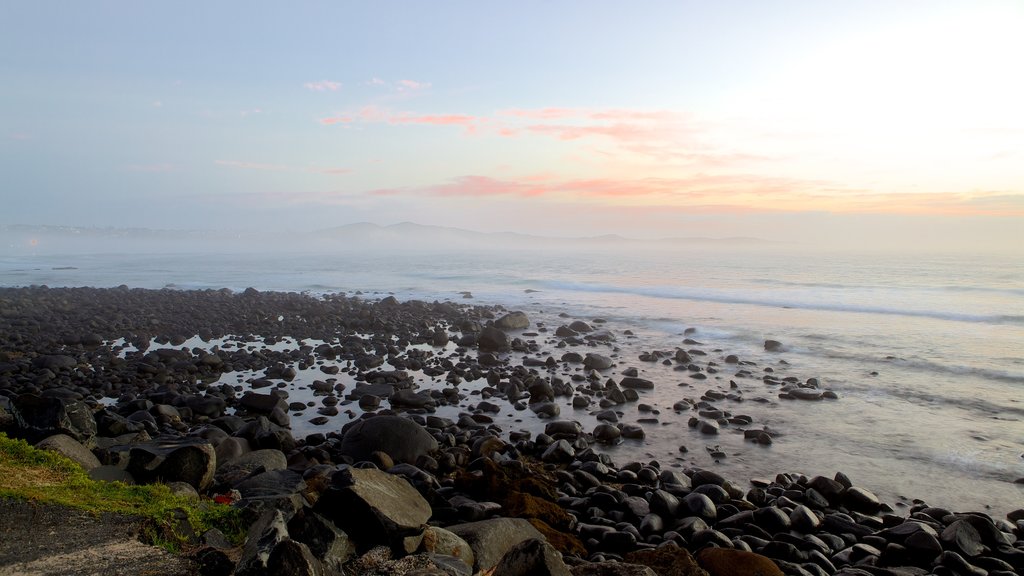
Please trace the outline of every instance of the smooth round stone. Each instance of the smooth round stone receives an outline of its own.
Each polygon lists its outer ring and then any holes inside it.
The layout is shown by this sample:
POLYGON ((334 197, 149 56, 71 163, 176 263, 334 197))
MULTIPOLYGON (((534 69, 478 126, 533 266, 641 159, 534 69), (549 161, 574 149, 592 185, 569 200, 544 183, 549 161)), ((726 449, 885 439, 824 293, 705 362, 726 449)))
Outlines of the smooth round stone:
POLYGON ((593 430, 593 435, 596 440, 603 443, 614 443, 620 439, 621 435, 621 431, 616 426, 609 424, 600 424, 593 430))
POLYGON ((702 494, 694 492, 684 497, 681 505, 693 515, 700 517, 706 520, 714 520, 717 516, 717 510, 715 505, 710 498, 702 494))
POLYGON ((820 518, 812 511, 808 507, 801 504, 796 506, 790 514, 789 518, 790 524, 794 529, 800 532, 807 533, 816 531, 821 523, 820 518))

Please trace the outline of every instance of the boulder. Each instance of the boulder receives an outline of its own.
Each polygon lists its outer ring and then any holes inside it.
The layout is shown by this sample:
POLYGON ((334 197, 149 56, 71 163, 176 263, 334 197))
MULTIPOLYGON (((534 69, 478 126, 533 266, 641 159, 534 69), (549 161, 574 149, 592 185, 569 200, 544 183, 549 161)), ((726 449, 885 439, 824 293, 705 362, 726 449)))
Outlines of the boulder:
POLYGON ((502 557, 518 543, 531 539, 543 539, 543 535, 527 520, 519 518, 495 518, 486 520, 449 526, 448 530, 466 541, 472 549, 475 557, 474 570, 478 571, 491 568, 498 564, 502 557))
POLYGON ((469 568, 473 567, 475 558, 471 547, 465 540, 450 531, 443 528, 431 526, 424 531, 422 546, 422 550, 428 553, 444 555, 458 558, 464 562, 469 568))
POLYGON ((586 367, 595 370, 605 370, 611 368, 613 364, 612 359, 606 356, 594 353, 587 353, 583 362, 586 367))
POLYGON ((509 336, 499 328, 493 326, 489 326, 482 329, 477 339, 477 344, 480 351, 487 352, 508 352, 511 348, 511 342, 509 336))
POLYGON ((697 559, 702 568, 711 576, 784 576, 783 571, 770 559, 757 553, 721 548, 706 548, 698 553, 697 559))
POLYGON ((52 397, 42 397, 32 394, 22 394, 14 403, 13 415, 17 435, 31 442, 35 442, 56 434, 65 434, 80 442, 86 443, 97 434, 97 424, 90 408, 82 401, 52 397))
MULTIPOLYGON (((246 479, 256 471, 261 469, 265 472, 285 469, 287 465, 287 458, 280 450, 272 449, 263 449, 246 453, 218 465, 215 476, 216 483, 232 486, 246 479)), ((232 438, 224 441, 236 440, 232 438)), ((217 452, 221 453, 219 446, 217 452)))
POLYGON ((267 560, 267 574, 286 574, 290 576, 323 576, 325 572, 322 564, 312 553, 306 544, 289 539, 285 539, 274 546, 267 560))
POLYGON ((98 468, 101 464, 97 457, 87 448, 70 436, 63 434, 58 434, 46 438, 35 445, 36 448, 53 451, 62 455, 79 464, 84 470, 89 471, 93 469, 98 468))
POLYGON ((520 311, 515 311, 503 316, 494 322, 494 326, 501 330, 522 330, 528 328, 530 324, 530 322, 526 314, 520 311))
POLYGON ((784 345, 780 342, 772 339, 769 339, 764 341, 764 349, 769 352, 779 352, 784 349, 784 345))
POLYGON ((561 556, 552 546, 542 539, 529 539, 518 543, 506 552, 490 574, 494 576, 570 576, 570 573, 561 556))
POLYGON ((334 520, 335 524, 353 538, 361 550, 383 543, 387 543, 395 550, 408 555, 420 546, 425 525, 433 513, 430 505, 411 484, 403 478, 373 468, 363 469, 344 467, 333 473, 330 487, 318 500, 314 510, 334 520))
POLYGON ((387 415, 360 419, 346 428, 339 450, 341 454, 351 457, 355 461, 369 460, 373 452, 381 451, 387 454, 397 463, 415 464, 420 457, 428 455, 438 449, 437 441, 421 426, 408 418, 387 415))
POLYGON ((239 401, 240 405, 248 411, 267 415, 272 413, 276 409, 287 411, 288 407, 287 401, 283 398, 273 393, 267 394, 263 394, 247 391, 239 401))
POLYGON ((589 563, 590 562, 576 565, 571 568, 570 573, 574 576, 659 576, 659 574, 647 566, 624 562, 599 562, 589 563))
POLYGON ((212 484, 216 466, 216 457, 214 449, 206 440, 196 438, 161 437, 151 441, 111 447, 110 452, 119 454, 122 466, 139 482, 144 483, 182 481, 192 485, 198 492, 203 492, 212 484))
POLYGON ((284 518, 280 511, 273 510, 265 513, 249 528, 240 558, 234 573, 238 576, 261 576, 269 573, 268 564, 271 554, 276 546, 288 538, 287 526, 284 518))
POLYGON ((626 554, 623 560, 634 565, 642 565, 649 568, 656 574, 666 576, 708 576, 706 571, 700 568, 696 561, 687 549, 670 546, 662 546, 654 549, 640 550, 626 554))
POLYGON ((331 521, 319 514, 307 509, 302 509, 288 523, 288 530, 291 537, 306 544, 315 557, 320 560, 326 570, 342 573, 342 565, 350 560, 356 553, 355 545, 345 532, 341 530, 331 521))
POLYGON ((625 377, 619 382, 619 386, 624 388, 639 389, 654 389, 654 384, 651 380, 635 377, 625 377))

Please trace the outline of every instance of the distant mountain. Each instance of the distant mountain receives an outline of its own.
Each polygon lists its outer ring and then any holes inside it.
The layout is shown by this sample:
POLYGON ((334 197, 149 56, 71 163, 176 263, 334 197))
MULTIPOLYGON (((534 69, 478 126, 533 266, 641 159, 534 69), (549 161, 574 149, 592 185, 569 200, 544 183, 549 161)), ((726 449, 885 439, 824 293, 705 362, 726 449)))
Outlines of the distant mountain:
POLYGON ((564 237, 533 235, 514 232, 482 232, 450 227, 433 226, 406 222, 388 225, 361 222, 330 228, 304 232, 287 231, 273 232, 210 230, 178 230, 134 228, 14 225, 0 225, 0 253, 87 253, 256 252, 333 252, 345 250, 377 250, 428 251, 459 250, 559 250, 676 249, 688 247, 755 247, 775 244, 762 239, 739 237, 718 239, 699 237, 683 237, 648 240, 629 238, 614 234, 585 237, 564 237))
POLYGON ((430 247, 457 247, 461 245, 478 248, 499 247, 606 247, 704 245, 739 246, 756 246, 773 244, 773 242, 753 237, 730 237, 721 239, 705 237, 673 237, 654 239, 639 239, 624 237, 617 234, 609 234, 587 237, 564 237, 533 235, 513 232, 480 232, 457 228, 426 225, 407 222, 384 226, 371 223, 361 222, 317 231, 312 234, 315 238, 326 241, 375 242, 402 242, 421 248, 430 247))

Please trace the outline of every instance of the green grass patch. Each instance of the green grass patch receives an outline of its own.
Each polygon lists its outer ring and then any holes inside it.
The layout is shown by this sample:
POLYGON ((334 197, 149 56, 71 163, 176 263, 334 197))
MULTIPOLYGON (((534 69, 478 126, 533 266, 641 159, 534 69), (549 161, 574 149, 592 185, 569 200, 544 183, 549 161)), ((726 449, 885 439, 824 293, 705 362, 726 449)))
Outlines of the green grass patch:
POLYGON ((95 514, 108 513, 125 514, 142 518, 145 522, 144 536, 153 543, 174 552, 179 552, 188 548, 193 536, 201 534, 211 528, 219 528, 229 539, 240 540, 244 532, 237 509, 202 499, 173 495, 167 486, 161 484, 137 485, 92 480, 78 464, 55 452, 36 449, 23 440, 9 438, 0 432, 0 498, 9 498, 61 505, 87 511, 95 514))

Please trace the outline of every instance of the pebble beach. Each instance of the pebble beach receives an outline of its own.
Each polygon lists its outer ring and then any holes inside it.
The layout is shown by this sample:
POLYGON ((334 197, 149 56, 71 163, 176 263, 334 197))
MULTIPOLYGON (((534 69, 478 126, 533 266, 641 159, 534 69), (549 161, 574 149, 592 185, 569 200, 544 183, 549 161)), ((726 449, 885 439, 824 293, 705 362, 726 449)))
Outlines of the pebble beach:
POLYGON ((0 289, 0 421, 6 433, 75 453, 95 478, 139 482, 169 482, 204 497, 231 494, 251 526, 248 542, 236 552, 199 541, 193 559, 207 573, 273 573, 269 562, 288 562, 291 573, 388 573, 428 569, 439 574, 512 573, 603 574, 611 568, 646 573, 746 573, 736 566, 767 559, 784 574, 1008 574, 1024 572, 1024 509, 995 512, 932 507, 921 493, 889 501, 872 493, 871 478, 848 477, 842 470, 793 470, 785 464, 749 477, 731 477, 722 463, 782 442, 800 444, 778 420, 777 410, 840 410, 844 398, 816 376, 789 366, 785 342, 765 340, 766 361, 705 344, 694 329, 671 348, 651 349, 630 327, 602 318, 530 314, 464 299, 429 302, 356 294, 311 295, 253 290, 163 290, 29 287, 0 289), (675 455, 663 447, 674 436, 675 455))

